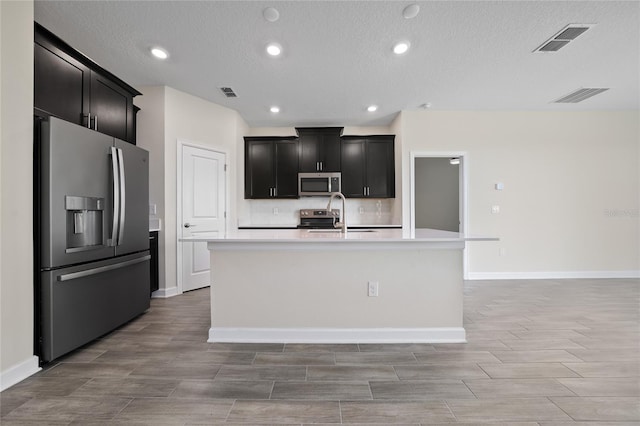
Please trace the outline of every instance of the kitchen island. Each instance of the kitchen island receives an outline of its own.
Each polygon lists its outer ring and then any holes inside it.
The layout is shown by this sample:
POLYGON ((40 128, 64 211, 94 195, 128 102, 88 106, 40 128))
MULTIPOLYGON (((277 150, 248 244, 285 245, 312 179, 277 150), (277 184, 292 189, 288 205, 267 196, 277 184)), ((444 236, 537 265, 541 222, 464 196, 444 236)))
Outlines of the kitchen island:
POLYGON ((182 241, 207 241, 211 259, 211 325, 208 342, 364 343, 439 342, 464 342, 463 313, 463 250, 467 241, 495 241, 495 238, 471 237, 451 232, 419 229, 414 236, 403 235, 403 231, 398 229, 358 230, 342 233, 329 230, 238 230, 218 239, 195 238, 182 241))

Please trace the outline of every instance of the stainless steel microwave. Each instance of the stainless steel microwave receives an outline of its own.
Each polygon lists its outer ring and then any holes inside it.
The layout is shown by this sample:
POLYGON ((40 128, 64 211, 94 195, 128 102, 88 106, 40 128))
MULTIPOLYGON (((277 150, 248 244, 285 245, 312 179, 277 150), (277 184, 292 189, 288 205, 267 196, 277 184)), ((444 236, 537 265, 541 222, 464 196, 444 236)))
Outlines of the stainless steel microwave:
POLYGON ((318 173, 298 173, 298 196, 328 196, 333 192, 341 192, 341 172, 320 172, 318 173))

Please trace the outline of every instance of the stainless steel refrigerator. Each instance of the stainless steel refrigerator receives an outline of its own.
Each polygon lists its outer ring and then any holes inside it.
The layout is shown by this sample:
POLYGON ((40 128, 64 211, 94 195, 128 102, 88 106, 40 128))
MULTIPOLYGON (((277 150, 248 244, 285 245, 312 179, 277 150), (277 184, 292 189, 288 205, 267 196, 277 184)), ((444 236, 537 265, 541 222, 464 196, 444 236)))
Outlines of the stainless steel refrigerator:
POLYGON ((149 307, 150 267, 148 220, 148 152, 131 144, 66 121, 51 117, 41 123, 40 146, 40 275, 38 296, 39 332, 40 357, 43 362, 50 361, 97 338, 141 314, 149 307))

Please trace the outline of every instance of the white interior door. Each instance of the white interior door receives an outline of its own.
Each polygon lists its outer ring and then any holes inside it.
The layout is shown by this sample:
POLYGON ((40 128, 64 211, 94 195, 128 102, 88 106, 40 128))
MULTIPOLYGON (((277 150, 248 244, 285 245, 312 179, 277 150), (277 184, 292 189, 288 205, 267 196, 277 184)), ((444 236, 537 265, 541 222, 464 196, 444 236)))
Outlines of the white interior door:
MULTIPOLYGON (((181 233, 182 237, 200 236, 213 237, 223 236, 225 232, 225 208, 226 192, 225 169, 226 157, 224 153, 183 145, 182 150, 182 214, 181 233)), ((209 254, 205 242, 181 242, 182 258, 182 292, 210 286, 210 261, 209 254)))

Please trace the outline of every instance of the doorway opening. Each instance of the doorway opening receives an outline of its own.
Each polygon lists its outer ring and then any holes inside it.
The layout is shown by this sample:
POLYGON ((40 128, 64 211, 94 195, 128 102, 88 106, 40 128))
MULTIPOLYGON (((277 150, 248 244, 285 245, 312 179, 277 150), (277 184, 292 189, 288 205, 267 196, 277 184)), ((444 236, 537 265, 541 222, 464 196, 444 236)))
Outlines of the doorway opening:
MULTIPOLYGON (((415 235, 415 229, 428 228, 454 232, 465 233, 468 229, 467 206, 467 181, 468 156, 465 152, 451 151, 443 152, 410 152, 411 170, 410 211, 410 229, 411 235, 415 235)), ((463 255, 465 279, 467 272, 467 250, 465 249, 463 255)))

